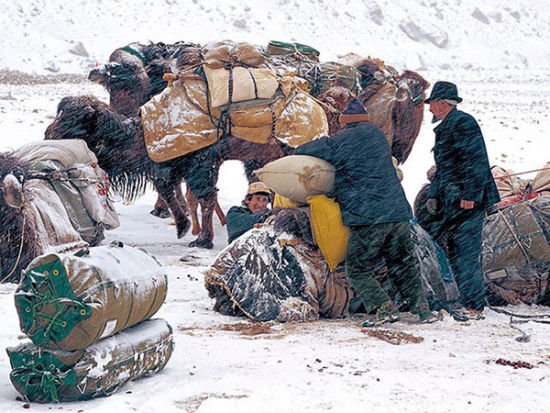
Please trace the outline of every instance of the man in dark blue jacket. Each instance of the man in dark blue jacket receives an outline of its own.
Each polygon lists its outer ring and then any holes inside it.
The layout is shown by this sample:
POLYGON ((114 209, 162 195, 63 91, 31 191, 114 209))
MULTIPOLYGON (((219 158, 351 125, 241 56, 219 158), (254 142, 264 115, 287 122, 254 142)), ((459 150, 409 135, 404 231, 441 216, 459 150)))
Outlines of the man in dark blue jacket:
POLYGON ((368 320, 362 325, 371 326, 396 321, 399 311, 374 276, 375 266, 381 257, 385 259, 389 275, 409 305, 412 312, 417 313, 423 322, 435 321, 436 317, 430 312, 423 290, 411 239, 409 223, 412 213, 392 162, 390 145, 381 130, 369 121, 367 111, 358 99, 352 97, 340 117, 340 122, 346 126, 332 136, 312 141, 298 147, 294 153, 319 157, 333 164, 336 168, 335 183, 335 197, 341 208, 343 224, 351 228, 346 256, 346 273, 367 312, 377 311, 374 321, 368 320))
POLYGON ((228 235, 228 244, 239 237, 247 231, 253 228, 255 224, 262 222, 268 211, 267 207, 270 200, 270 189, 263 182, 254 182, 249 185, 247 192, 241 206, 234 206, 229 209, 226 219, 228 235))
POLYGON ((436 213, 438 209, 442 210, 443 219, 431 234, 437 241, 442 230, 451 234, 448 244, 449 257, 461 295, 461 304, 474 315, 479 315, 484 308, 484 299, 485 291, 480 259, 482 228, 486 210, 500 200, 498 192, 491 172, 484 140, 479 125, 472 116, 456 109, 456 105, 463 100, 458 96, 457 87, 453 83, 441 81, 435 84, 429 98, 425 100, 434 116, 434 122, 441 120, 440 124, 435 127, 435 145, 433 149, 436 167, 436 171, 432 179, 427 207, 430 212, 436 213))

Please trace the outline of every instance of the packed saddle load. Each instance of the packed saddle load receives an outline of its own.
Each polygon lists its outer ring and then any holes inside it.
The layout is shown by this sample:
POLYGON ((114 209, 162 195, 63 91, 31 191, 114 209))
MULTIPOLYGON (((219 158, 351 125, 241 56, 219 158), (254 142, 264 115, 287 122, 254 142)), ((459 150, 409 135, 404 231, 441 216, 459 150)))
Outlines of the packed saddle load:
POLYGON ((165 161, 213 144, 222 136, 229 135, 256 143, 281 142, 292 147, 328 134, 328 125, 324 111, 308 92, 307 81, 295 76, 296 70, 274 70, 270 68, 259 48, 246 43, 235 43, 227 41, 209 44, 196 51, 201 58, 186 59, 186 63, 200 61, 194 64, 178 67, 179 73, 166 76, 171 79, 167 88, 141 107, 141 117, 148 154, 156 162, 165 161))
MULTIPOLYGON (((30 168, 30 182, 36 180, 39 186, 53 188, 65 208, 72 225, 85 242, 95 245, 104 238, 103 233, 105 229, 113 229, 119 226, 118 217, 111 201, 108 196, 109 182, 107 174, 98 166, 98 162, 94 153, 88 149, 85 141, 78 139, 62 140, 63 141, 50 140, 36 142, 22 146, 14 152, 14 156, 30 168)), ((40 212, 36 215, 47 214, 47 209, 40 212)), ((41 192, 38 186, 33 192, 41 192)), ((45 199, 43 204, 49 203, 45 199)))
POLYGON ((482 263, 486 282, 492 294, 489 298, 496 303, 508 302, 514 304, 521 302, 532 303, 541 302, 548 294, 548 279, 550 268, 550 162, 531 180, 521 179, 511 172, 497 167, 491 169, 501 197, 497 210, 486 218, 483 231, 482 263))

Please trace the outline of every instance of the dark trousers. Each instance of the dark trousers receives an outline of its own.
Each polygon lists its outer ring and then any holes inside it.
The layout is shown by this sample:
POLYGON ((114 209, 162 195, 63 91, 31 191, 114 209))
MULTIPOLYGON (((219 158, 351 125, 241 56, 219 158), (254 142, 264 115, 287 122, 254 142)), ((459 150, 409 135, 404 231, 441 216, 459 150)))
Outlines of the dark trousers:
POLYGON ((367 312, 370 313, 389 301, 393 301, 387 294, 374 276, 375 266, 380 258, 384 258, 388 268, 388 274, 404 299, 409 303, 412 312, 418 313, 428 311, 428 304, 423 290, 411 237, 409 221, 386 223, 350 227, 350 233, 346 255, 346 274, 367 312))
POLYGON ((476 310, 483 310, 484 306, 485 288, 483 279, 483 275, 480 257, 482 242, 482 229, 485 215, 485 211, 476 209, 471 211, 465 211, 452 221, 444 221, 441 229, 448 234, 448 256, 460 293, 460 300, 461 304, 468 308, 472 308, 476 310))

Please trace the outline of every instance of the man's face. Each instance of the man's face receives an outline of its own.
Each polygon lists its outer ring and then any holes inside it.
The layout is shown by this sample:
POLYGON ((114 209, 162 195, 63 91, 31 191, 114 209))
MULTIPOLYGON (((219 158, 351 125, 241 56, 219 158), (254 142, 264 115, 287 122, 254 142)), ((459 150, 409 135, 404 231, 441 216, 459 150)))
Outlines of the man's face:
POLYGON ((267 195, 261 194, 257 193, 259 194, 253 194, 251 199, 250 200, 246 198, 245 197, 245 202, 248 206, 248 207, 254 214, 262 212, 264 212, 267 210, 267 206, 269 202, 269 198, 267 195))
POLYGON ((447 113, 452 109, 452 108, 453 107, 443 100, 434 100, 436 101, 431 101, 429 104, 429 109, 432 114, 433 114, 433 118, 432 123, 434 123, 444 118, 447 113))

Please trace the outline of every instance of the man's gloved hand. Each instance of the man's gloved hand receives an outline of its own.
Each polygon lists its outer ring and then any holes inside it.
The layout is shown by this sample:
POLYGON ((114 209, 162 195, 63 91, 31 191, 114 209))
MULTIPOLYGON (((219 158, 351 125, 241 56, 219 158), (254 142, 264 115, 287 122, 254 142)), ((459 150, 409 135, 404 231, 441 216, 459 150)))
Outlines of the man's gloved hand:
POLYGON ((426 202, 426 207, 428 211, 430 214, 435 215, 437 212, 438 208, 438 204, 437 199, 433 198, 429 198, 426 202))

